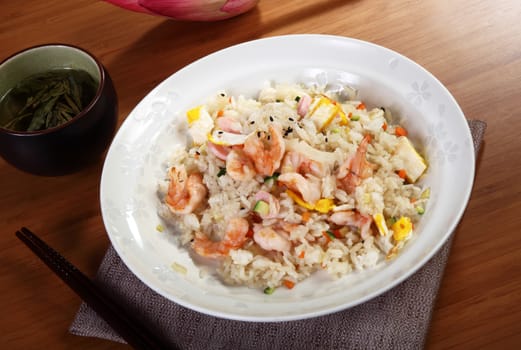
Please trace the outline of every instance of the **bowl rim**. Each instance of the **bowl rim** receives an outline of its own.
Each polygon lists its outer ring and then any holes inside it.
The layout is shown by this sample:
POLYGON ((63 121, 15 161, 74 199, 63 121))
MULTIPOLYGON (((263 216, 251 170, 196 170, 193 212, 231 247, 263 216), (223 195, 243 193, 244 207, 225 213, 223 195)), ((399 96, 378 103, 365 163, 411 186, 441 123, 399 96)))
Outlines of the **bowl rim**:
MULTIPOLYGON (((230 46, 221 50, 209 54, 195 61, 175 72, 157 85, 134 107, 118 131, 105 159, 100 186, 100 196, 104 225, 118 255, 133 274, 155 291, 170 300, 183 306, 199 312, 221 318, 242 321, 265 322, 294 321, 329 314, 350 308, 368 301, 395 287, 410 277, 424 266, 432 258, 437 254, 453 233, 462 217, 468 205, 475 175, 475 152, 471 142, 468 151, 474 156, 469 163, 469 182, 462 199, 463 205, 453 215, 449 225, 441 240, 430 249, 428 253, 413 261, 414 265, 385 288, 369 294, 355 302, 339 304, 319 312, 311 311, 301 312, 297 315, 289 313, 281 316, 254 316, 229 310, 209 309, 207 304, 202 304, 193 300, 187 301, 181 297, 172 297, 171 293, 161 285, 155 284, 148 274, 130 259, 133 255, 127 253, 132 250, 119 241, 120 238, 132 237, 132 231, 128 231, 118 237, 111 228, 114 222, 108 209, 117 208, 114 194, 105 190, 117 188, 109 185, 109 172, 118 153, 125 155, 127 151, 136 149, 132 143, 128 141, 129 148, 117 147, 118 142, 125 138, 125 131, 129 131, 129 125, 142 123, 142 119, 135 118, 136 115, 145 115, 155 98, 161 97, 168 87, 169 92, 179 92, 170 87, 168 82, 174 77, 189 76, 191 70, 222 56, 222 52, 247 48, 254 44, 266 43, 270 41, 283 41, 289 39, 307 40, 309 38, 325 38, 329 40, 346 40, 353 43, 362 43, 372 48, 382 49, 396 57, 402 58, 406 62, 412 64, 428 77, 446 93, 449 101, 453 103, 465 126, 465 134, 472 140, 471 134, 464 114, 461 108, 446 86, 436 77, 420 64, 397 51, 363 40, 342 36, 334 36, 325 34, 291 34, 258 39, 230 46)), ((129 207, 125 207, 125 215, 128 215, 129 207)), ((132 142, 136 141, 135 134, 132 134, 132 142)), ((129 198, 135 199, 133 191, 129 198)), ((130 187, 124 186, 127 192, 130 187)), ((132 205, 131 210, 136 207, 132 205)), ((159 98, 157 101, 164 101, 159 98)))
POLYGON ((105 85, 106 77, 104 67, 101 62, 97 57, 87 50, 75 45, 60 43, 48 43, 46 44, 42 44, 36 45, 23 49, 12 54, 0 62, 0 67, 9 61, 22 54, 31 51, 47 47, 62 47, 79 51, 85 54, 94 61, 100 75, 99 83, 97 89, 93 98, 89 104, 70 120, 64 123, 54 127, 36 131, 16 131, 0 126, 0 132, 10 135, 21 136, 33 136, 53 133, 65 128, 74 123, 79 119, 85 117, 96 104, 101 97, 105 85))

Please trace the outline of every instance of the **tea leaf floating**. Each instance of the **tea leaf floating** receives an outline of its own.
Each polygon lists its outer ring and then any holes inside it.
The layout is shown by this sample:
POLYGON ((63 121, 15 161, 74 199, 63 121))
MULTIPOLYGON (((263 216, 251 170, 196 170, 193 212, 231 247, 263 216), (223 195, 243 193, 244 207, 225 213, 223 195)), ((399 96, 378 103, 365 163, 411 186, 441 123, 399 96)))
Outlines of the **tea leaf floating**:
POLYGON ((23 80, 7 93, 0 101, 0 112, 2 116, 1 127, 17 131, 37 131, 55 127, 67 122, 73 118, 93 100, 96 91, 97 85, 93 78, 85 71, 72 69, 56 69, 43 73, 33 75, 23 80))

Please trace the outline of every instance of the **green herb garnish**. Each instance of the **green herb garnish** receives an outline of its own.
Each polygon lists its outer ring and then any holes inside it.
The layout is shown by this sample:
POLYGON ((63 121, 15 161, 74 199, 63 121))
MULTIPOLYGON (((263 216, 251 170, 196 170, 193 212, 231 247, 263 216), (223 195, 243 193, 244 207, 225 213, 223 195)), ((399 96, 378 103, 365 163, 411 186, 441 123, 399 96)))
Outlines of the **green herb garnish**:
POLYGON ((226 168, 222 167, 220 167, 220 169, 218 173, 217 172, 217 177, 220 177, 226 174, 226 168))
POLYGON ((272 180, 274 181, 278 179, 277 178, 281 175, 280 174, 279 172, 274 172, 272 176, 268 176, 264 178, 264 183, 266 183, 272 180))
POLYGON ((269 295, 273 294, 276 288, 272 287, 266 287, 263 292, 265 294, 269 295))
POLYGON ((336 238, 333 232, 329 230, 326 230, 325 232, 330 239, 332 240, 336 238))
POLYGON ((391 226, 398 221, 398 220, 399 219, 394 216, 393 216, 389 218, 388 221, 389 226, 391 226))

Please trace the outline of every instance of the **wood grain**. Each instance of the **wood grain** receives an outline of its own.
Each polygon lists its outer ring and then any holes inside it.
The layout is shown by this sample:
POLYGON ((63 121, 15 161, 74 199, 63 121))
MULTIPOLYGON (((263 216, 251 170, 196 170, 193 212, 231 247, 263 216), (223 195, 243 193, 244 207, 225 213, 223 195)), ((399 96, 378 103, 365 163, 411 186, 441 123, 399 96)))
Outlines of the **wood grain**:
MULTIPOLYGON (((114 80, 119 97, 121 123, 137 103, 157 84, 183 66, 209 53, 243 41, 275 35, 295 33, 321 33, 343 35, 373 42, 400 52, 422 65, 436 76, 453 94, 467 117, 484 120, 489 124, 478 163, 473 194, 465 214, 459 226, 436 304, 426 345, 426 349, 518 349, 521 343, 521 215, 521 34, 521 2, 516 0, 423 0, 365 0, 262 0, 255 9, 239 17, 216 23, 178 22, 123 10, 104 2, 87 0, 65 1, 52 0, 44 1, 29 0, 24 2, 2 1, 0 13, 0 60, 31 45, 54 42, 68 43, 85 48, 100 58, 114 80)), ((81 301, 15 238, 14 233, 21 225, 28 226, 89 275, 93 277, 109 243, 100 214, 98 194, 102 164, 101 160, 76 174, 60 177, 38 177, 23 173, 0 160, 0 221, 2 228, 0 239, 0 286, 2 293, 0 304, 0 349, 127 349, 126 345, 70 335, 67 330, 81 301)))

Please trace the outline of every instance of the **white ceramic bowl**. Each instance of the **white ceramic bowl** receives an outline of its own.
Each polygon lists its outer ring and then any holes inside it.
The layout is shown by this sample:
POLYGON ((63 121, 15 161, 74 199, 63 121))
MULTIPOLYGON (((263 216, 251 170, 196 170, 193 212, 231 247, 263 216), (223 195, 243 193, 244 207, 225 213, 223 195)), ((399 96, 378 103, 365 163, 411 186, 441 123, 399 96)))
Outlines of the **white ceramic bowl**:
POLYGON ((461 109, 446 88, 431 74, 414 62, 395 52, 373 44, 343 37, 319 35, 290 35, 252 41, 225 49, 198 60, 172 75, 149 93, 130 114, 118 132, 107 155, 101 182, 101 205, 104 222, 111 241, 119 255, 134 274, 159 294, 186 307, 214 316, 245 321, 277 321, 301 319, 339 311, 364 302, 388 290, 410 276, 434 255, 454 230, 467 204, 474 178, 474 153, 470 131, 461 109), (205 101, 207 97, 222 89, 230 93, 254 96, 265 83, 270 81, 330 84, 348 84, 359 89, 361 99, 369 103, 390 108, 408 130, 415 143, 419 144, 429 163, 428 171, 422 182, 431 188, 431 196, 426 213, 416 228, 416 237, 409 242, 397 258, 368 271, 352 273, 335 282, 320 272, 290 290, 279 289, 273 295, 265 295, 258 290, 224 285, 212 275, 206 275, 191 260, 187 252, 177 247, 171 234, 156 232, 156 226, 161 222, 157 215, 158 200, 156 190, 158 181, 165 177, 165 161, 183 137, 176 137, 176 123, 186 110, 205 101), (188 268, 186 276, 175 272, 170 266, 174 261, 188 268))

